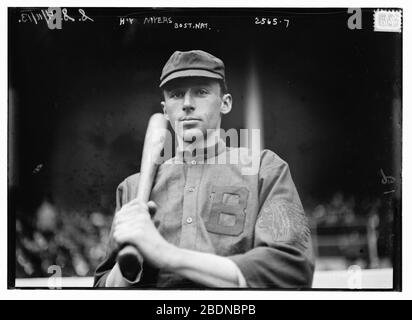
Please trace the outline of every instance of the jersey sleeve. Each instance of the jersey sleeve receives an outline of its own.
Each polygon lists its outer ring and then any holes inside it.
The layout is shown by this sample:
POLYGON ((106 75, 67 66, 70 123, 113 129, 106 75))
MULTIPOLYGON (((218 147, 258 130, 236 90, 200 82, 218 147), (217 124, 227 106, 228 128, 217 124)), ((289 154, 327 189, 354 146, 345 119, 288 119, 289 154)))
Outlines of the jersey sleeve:
POLYGON ((287 163, 271 151, 264 150, 261 155, 260 167, 258 176, 259 182, 259 210, 254 230, 254 248, 245 253, 229 257, 236 263, 243 275, 249 287, 268 288, 301 288, 310 287, 312 283, 314 267, 312 251, 312 245, 308 221, 295 186, 287 163))
MULTIPOLYGON (((110 272, 115 265, 118 251, 118 249, 115 244, 112 235, 113 227, 110 232, 109 241, 107 247, 106 256, 104 260, 99 265, 96 269, 94 276, 94 287, 105 287, 107 278, 110 272)), ((118 187, 116 191, 116 207, 115 212, 119 211, 122 206, 133 199, 137 193, 138 179, 139 177, 138 174, 130 177, 123 181, 118 187)), ((125 281, 131 286, 137 285, 138 281, 133 282, 125 281)), ((141 275, 139 274, 137 277, 139 280, 141 275)))

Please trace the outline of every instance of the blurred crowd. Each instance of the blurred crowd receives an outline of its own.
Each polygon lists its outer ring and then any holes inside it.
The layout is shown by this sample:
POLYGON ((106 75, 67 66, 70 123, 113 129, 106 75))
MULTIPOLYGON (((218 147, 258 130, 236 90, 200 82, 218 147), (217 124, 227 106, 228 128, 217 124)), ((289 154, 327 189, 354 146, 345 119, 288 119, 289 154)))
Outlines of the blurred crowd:
MULTIPOLYGON (((49 277, 51 272, 49 268, 55 265, 60 266, 62 276, 91 276, 99 263, 105 256, 106 247, 109 237, 112 215, 99 212, 66 212, 58 209, 50 202, 46 200, 39 207, 35 215, 17 215, 16 222, 16 277, 49 277)), ((393 209, 382 200, 378 198, 365 198, 359 201, 352 195, 345 195, 341 192, 336 192, 330 199, 320 204, 309 205, 306 209, 311 225, 315 245, 321 245, 320 236, 321 232, 332 233, 332 244, 336 243, 341 259, 345 259, 347 266, 354 263, 367 267, 373 267, 370 260, 375 256, 377 260, 392 256, 393 216, 393 209), (361 245, 361 234, 359 226, 365 226, 374 232, 369 234, 367 249, 361 245), (339 236, 337 227, 349 227, 344 235, 339 236), (375 251, 370 254, 371 247, 375 251)), ((315 253, 320 256, 322 252, 315 247, 315 253)))
POLYGON ((98 212, 85 213, 77 212, 62 212, 46 200, 41 205, 32 219, 23 219, 18 217, 16 221, 16 278, 27 277, 48 277, 51 266, 56 265, 60 267, 62 276, 92 276, 98 264, 105 257, 105 251, 109 236, 112 217, 98 212))
POLYGON ((346 195, 342 192, 336 192, 326 202, 313 206, 307 212, 311 224, 318 264, 318 269, 343 269, 355 263, 363 268, 390 267, 392 263, 391 259, 393 252, 393 229, 394 209, 391 200, 374 197, 364 197, 358 200, 354 195, 346 195))
POLYGON ((345 197, 342 192, 336 192, 331 198, 330 200, 325 203, 317 205, 310 213, 314 221, 319 226, 351 225, 358 224, 371 217, 375 217, 375 219, 379 219, 379 211, 382 204, 381 199, 368 197, 357 202, 355 200, 355 196, 351 195, 345 197))

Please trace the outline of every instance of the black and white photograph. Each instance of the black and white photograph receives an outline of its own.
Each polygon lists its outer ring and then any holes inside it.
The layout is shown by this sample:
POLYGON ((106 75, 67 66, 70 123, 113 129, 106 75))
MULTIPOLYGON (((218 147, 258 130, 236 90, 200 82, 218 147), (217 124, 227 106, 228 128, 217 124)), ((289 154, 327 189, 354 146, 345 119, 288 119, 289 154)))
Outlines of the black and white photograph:
POLYGON ((9 7, 7 21, 7 100, 7 283, 8 289, 87 289, 178 290, 402 291, 402 252, 403 8, 321 8, 267 8, 107 7, 69 6, 65 7, 9 7))

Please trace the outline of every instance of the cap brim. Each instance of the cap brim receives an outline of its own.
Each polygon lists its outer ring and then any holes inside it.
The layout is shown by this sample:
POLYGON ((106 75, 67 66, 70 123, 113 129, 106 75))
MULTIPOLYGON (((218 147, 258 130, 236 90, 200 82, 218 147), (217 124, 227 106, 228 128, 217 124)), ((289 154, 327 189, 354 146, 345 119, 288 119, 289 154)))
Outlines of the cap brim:
POLYGON ((177 71, 172 73, 162 80, 159 86, 160 87, 161 87, 168 82, 172 80, 177 78, 192 77, 204 77, 218 79, 223 79, 223 76, 220 75, 206 70, 190 69, 192 70, 185 70, 177 71))

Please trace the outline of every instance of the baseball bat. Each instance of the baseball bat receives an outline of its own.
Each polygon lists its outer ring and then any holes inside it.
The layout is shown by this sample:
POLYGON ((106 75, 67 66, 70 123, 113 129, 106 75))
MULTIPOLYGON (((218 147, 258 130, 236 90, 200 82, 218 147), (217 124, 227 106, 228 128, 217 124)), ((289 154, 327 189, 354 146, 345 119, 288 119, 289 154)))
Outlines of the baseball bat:
MULTIPOLYGON (((150 118, 146 132, 143 149, 138 187, 137 198, 143 202, 147 203, 149 200, 156 172, 161 160, 161 152, 165 144, 168 122, 162 113, 155 113, 150 118)), ((118 263, 123 276, 130 280, 135 279, 140 270, 143 258, 135 246, 131 245, 127 245, 119 251, 117 258, 118 263)))

